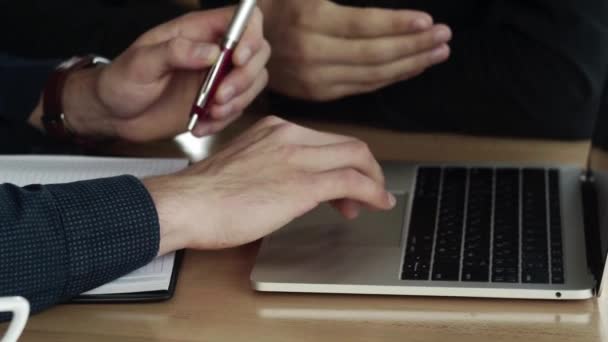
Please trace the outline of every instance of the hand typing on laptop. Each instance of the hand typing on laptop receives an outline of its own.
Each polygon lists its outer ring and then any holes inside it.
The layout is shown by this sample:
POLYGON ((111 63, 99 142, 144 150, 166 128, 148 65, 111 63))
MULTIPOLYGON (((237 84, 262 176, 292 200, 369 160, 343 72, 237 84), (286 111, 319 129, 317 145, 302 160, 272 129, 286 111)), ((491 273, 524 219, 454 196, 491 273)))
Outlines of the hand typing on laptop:
MULTIPOLYGON (((360 206, 386 211, 395 205, 395 198, 384 189, 384 177, 380 167, 365 144, 353 138, 313 131, 274 117, 267 117, 217 154, 176 174, 148 178, 142 181, 131 175, 110 177, 102 175, 95 179, 47 185, 0 184, 0 248, 2 252, 0 296, 21 295, 30 301, 34 313, 116 279, 148 263, 155 257, 182 248, 216 249, 236 246, 253 241, 273 231, 324 202, 330 201, 347 218, 357 217, 360 206)), ((25 108, 35 108, 38 97, 42 99, 28 120, 33 126, 44 127, 50 138, 87 143, 88 138, 112 138, 138 142, 170 137, 186 130, 192 103, 205 71, 216 60, 219 50, 214 42, 222 36, 235 9, 230 8, 190 14, 150 30, 110 64, 98 57, 76 57, 53 72, 41 97, 36 81, 14 84, 0 72, 0 105, 12 96, 5 89, 14 86, 19 94, 28 94, 25 108)), ((199 122, 192 132, 200 136, 218 131, 233 121, 264 87, 267 80, 265 65, 271 50, 262 35, 261 15, 257 10, 234 52, 234 67, 221 84, 211 110, 211 119, 199 122)), ((21 70, 17 78, 31 81, 41 69, 51 71, 55 64, 13 59, 0 56, 0 70, 21 70)), ((0 110, 0 126, 15 119, 3 106, 0 110)), ((28 171, 46 173, 45 168, 30 167, 28 171)), ((26 121, 26 112, 16 119, 26 121)), ((0 314, 0 321, 8 318, 0 314)))
POLYGON ((334 201, 333 205, 347 218, 355 218, 359 213, 352 200, 377 210, 389 210, 395 205, 395 197, 384 189, 384 177, 380 167, 364 143, 354 138, 315 131, 293 124, 276 117, 266 117, 218 154, 175 175, 146 179, 144 183, 154 199, 159 215, 161 230, 160 254, 183 248, 216 249, 233 247, 259 239, 313 209, 322 202, 334 201))

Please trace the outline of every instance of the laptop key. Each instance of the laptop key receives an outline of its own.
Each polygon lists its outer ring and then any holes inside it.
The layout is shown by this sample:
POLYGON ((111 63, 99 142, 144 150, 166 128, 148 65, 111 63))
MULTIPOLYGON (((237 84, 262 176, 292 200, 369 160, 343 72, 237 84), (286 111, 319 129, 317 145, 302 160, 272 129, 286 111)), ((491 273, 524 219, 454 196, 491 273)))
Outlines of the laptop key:
POLYGON ((464 204, 466 200, 467 169, 463 168, 445 168, 444 173, 438 222, 437 223, 437 243, 435 247, 435 251, 432 275, 433 280, 455 281, 459 280, 461 251, 462 245, 462 231, 464 227, 464 204))
POLYGON ((427 280, 429 276, 429 261, 425 261, 409 260, 404 265, 402 275, 402 279, 421 280, 427 280))
POLYGON ((471 270, 464 268, 463 269, 462 279, 463 281, 482 282, 488 282, 489 280, 489 274, 487 270, 471 270))
POLYGON ((553 273, 551 282, 554 284, 564 284, 564 279, 563 274, 554 274, 553 273))
POLYGON ((545 283, 549 283, 549 275, 547 270, 543 269, 532 269, 527 271, 522 274, 522 282, 527 283, 537 283, 541 284, 545 283))
POLYGON ((451 264, 435 264, 432 277, 432 280, 447 281, 458 281, 459 271, 458 267, 454 268, 451 264))
MULTIPOLYGON (((512 270, 518 268, 519 262, 518 258, 520 238, 519 233, 519 206, 520 171, 517 169, 508 169, 497 169, 495 176, 494 222, 494 237, 492 263, 492 270, 497 269, 507 269, 512 270)), ((493 271, 491 278, 493 282, 508 282, 510 283, 519 281, 518 269, 516 272, 510 272, 502 274, 497 274, 493 271)))
POLYGON ((563 268, 563 252, 562 235, 561 212, 561 208, 559 186, 559 171, 555 169, 549 170, 549 180, 548 185, 549 189, 549 208, 550 212, 549 217, 549 221, 551 239, 550 248, 551 270, 551 282, 555 284, 561 284, 565 283, 563 268))
POLYGON ((429 267, 432 251, 433 239, 436 223, 436 218, 441 170, 440 168, 419 168, 417 175, 416 187, 409 226, 408 237, 404 263, 401 278, 405 280, 429 280, 429 267), (426 264, 426 268, 421 266, 426 264))

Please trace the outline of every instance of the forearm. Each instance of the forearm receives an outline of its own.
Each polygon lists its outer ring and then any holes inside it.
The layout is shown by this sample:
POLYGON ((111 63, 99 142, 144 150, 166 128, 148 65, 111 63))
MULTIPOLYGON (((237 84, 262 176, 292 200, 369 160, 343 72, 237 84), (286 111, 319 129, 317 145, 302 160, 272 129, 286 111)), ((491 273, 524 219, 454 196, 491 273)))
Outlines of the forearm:
POLYGON ((155 207, 146 190, 138 180, 129 176, 118 177, 60 185, 32 186, 21 188, 9 185, 0 185, 0 249, 2 256, 0 267, 0 296, 20 295, 25 297, 32 303, 33 311, 36 312, 117 278, 144 265, 159 253, 159 226, 155 207))

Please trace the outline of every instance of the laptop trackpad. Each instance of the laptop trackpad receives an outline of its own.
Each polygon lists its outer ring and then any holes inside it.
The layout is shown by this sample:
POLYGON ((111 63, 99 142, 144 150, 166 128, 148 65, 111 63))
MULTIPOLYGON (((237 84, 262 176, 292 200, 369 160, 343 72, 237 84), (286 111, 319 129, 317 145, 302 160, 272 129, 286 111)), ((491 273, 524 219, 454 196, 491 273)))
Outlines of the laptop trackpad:
POLYGON ((323 247, 336 247, 346 245, 376 247, 387 246, 400 246, 408 194, 396 194, 397 204, 393 210, 385 212, 371 212, 367 210, 362 210, 360 217, 354 220, 348 220, 342 217, 334 208, 327 204, 323 205, 293 222, 285 228, 277 232, 271 236, 272 242, 284 247, 288 245, 296 245, 301 248, 306 247, 318 248, 323 247))

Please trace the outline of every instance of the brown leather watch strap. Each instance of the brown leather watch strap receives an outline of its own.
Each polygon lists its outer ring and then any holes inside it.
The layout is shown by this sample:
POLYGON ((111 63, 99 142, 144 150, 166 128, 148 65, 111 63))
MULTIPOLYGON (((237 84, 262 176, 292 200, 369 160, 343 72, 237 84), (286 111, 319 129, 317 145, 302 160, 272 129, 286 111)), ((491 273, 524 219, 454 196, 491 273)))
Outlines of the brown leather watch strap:
POLYGON ((63 91, 67 77, 72 72, 77 70, 95 66, 97 64, 106 64, 110 62, 105 58, 93 55, 79 57, 74 57, 58 66, 55 71, 51 74, 46 84, 43 95, 43 109, 42 122, 47 134, 53 138, 62 142, 76 142, 74 143, 89 145, 87 140, 74 134, 68 127, 63 108, 63 91))

